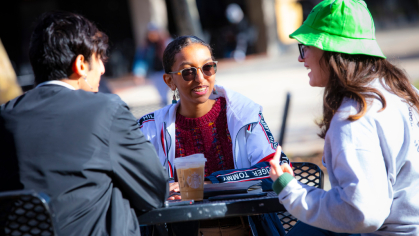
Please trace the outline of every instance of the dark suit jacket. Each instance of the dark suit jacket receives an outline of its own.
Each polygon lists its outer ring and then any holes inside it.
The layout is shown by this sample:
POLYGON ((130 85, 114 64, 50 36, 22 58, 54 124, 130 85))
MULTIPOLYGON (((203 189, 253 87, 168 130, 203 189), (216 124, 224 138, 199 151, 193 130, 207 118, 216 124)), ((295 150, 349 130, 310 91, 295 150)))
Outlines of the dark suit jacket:
POLYGON ((29 91, 25 94, 3 105, 0 110, 0 191, 20 189, 32 189, 43 192, 51 197, 50 205, 55 215, 56 230, 59 235, 111 235, 115 236, 140 235, 136 215, 161 206, 167 196, 168 190, 167 177, 159 161, 153 146, 145 139, 128 107, 117 95, 87 92, 82 90, 73 90, 57 85, 46 85, 29 91))

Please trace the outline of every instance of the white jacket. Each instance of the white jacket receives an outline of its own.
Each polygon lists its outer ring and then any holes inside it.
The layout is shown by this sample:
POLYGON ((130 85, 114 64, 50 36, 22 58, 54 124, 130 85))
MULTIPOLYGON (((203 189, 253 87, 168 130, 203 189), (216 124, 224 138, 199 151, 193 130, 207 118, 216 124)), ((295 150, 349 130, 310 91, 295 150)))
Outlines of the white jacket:
MULTIPOLYGON (((218 94, 212 94, 209 99, 215 99, 219 97, 225 97, 227 106, 227 124, 232 140, 233 156, 235 169, 246 168, 271 158, 275 152, 278 144, 274 140, 274 138, 262 116, 262 107, 243 95, 218 85, 215 88, 218 94)), ((138 122, 142 131, 145 136, 155 147, 161 163, 168 171, 169 178, 173 178, 174 174, 175 144, 175 122, 177 109, 181 101, 179 99, 178 103, 169 105, 152 113, 143 116, 138 122)))
POLYGON ((312 187, 301 185, 294 179, 287 183, 278 196, 280 201, 291 215, 310 225, 335 232, 346 233, 360 233, 364 236, 381 235, 419 235, 419 114, 405 103, 403 99, 388 91, 377 79, 370 85, 380 91, 386 100, 387 106, 384 111, 378 112, 382 107, 381 102, 376 99, 368 99, 368 110, 363 117, 355 121, 348 121, 347 116, 358 112, 358 103, 351 99, 345 98, 332 120, 325 139, 323 163, 327 168, 332 188, 328 191, 312 187))

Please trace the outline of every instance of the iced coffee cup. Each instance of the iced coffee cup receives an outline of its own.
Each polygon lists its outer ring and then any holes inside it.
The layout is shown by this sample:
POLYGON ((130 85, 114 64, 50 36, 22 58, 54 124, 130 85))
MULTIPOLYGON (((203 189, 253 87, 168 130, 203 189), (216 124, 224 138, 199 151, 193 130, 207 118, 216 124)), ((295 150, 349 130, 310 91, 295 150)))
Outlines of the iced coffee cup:
POLYGON ((205 165, 206 159, 203 154, 195 154, 188 156, 175 158, 174 162, 177 173, 179 187, 180 189, 181 197, 183 201, 190 200, 201 201, 203 200, 203 196, 205 169, 205 165))

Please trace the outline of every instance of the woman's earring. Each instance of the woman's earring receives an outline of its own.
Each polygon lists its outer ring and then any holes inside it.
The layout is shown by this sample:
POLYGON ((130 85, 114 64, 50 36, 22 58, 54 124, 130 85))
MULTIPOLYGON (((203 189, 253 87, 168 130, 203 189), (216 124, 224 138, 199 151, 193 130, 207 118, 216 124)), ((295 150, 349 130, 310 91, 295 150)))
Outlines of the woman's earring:
POLYGON ((173 90, 173 95, 172 104, 176 104, 177 102, 176 95, 175 94, 176 90, 173 90))
POLYGON ((217 91, 214 86, 213 90, 213 94, 216 95, 219 93, 217 91))

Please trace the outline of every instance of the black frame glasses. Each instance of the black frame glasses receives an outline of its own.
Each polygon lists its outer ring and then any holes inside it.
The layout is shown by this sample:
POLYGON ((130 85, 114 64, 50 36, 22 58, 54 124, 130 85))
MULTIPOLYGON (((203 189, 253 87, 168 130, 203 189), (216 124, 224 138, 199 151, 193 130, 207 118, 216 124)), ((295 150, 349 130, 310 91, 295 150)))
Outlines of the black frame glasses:
POLYGON ((307 46, 303 44, 299 43, 298 45, 301 59, 304 59, 305 50, 307 46))
POLYGON ((190 81, 195 80, 197 73, 198 69, 200 69, 203 74, 207 76, 211 76, 217 73, 217 65, 218 61, 212 61, 206 63, 200 67, 194 67, 186 68, 176 72, 170 72, 168 73, 173 74, 182 75, 182 78, 186 81, 190 81))

